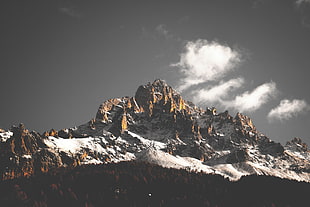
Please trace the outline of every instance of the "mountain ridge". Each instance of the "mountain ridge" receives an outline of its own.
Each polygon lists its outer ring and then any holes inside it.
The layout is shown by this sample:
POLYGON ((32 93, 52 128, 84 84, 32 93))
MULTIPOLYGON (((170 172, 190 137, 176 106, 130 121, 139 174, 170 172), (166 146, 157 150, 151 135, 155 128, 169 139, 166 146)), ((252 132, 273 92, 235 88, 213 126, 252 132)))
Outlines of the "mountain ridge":
POLYGON ((242 175, 263 174, 279 177, 310 182, 310 152, 306 144, 300 138, 295 138, 284 146, 273 141, 258 131, 252 121, 248 116, 238 113, 233 117, 227 111, 218 113, 214 107, 203 109, 196 106, 191 102, 183 99, 181 95, 164 81, 158 79, 151 83, 139 86, 134 96, 110 99, 102 103, 99 107, 95 117, 85 124, 72 128, 46 131, 41 135, 34 131, 30 132, 22 125, 0 133, 0 150, 5 152, 0 159, 7 164, 0 169, 3 179, 9 179, 22 176, 29 176, 37 173, 41 173, 60 166, 75 166, 83 164, 98 164, 134 160, 136 159, 169 167, 180 168, 208 173, 220 174, 233 180, 238 180, 242 175))

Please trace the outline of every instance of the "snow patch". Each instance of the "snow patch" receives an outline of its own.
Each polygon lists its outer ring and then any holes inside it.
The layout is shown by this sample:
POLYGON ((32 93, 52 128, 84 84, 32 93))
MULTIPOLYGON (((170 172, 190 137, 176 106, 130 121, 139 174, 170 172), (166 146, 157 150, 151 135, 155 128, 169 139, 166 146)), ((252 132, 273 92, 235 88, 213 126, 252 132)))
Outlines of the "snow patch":
POLYGON ((1 133, 0 134, 0 141, 2 142, 6 142, 7 140, 8 139, 12 137, 13 136, 13 132, 9 131, 1 133))
POLYGON ((102 144, 106 144, 108 143, 103 137, 91 138, 93 137, 85 138, 75 138, 71 139, 57 138, 50 136, 49 135, 48 139, 44 139, 44 143, 49 147, 61 151, 75 153, 79 152, 82 148, 87 148, 93 151, 94 151, 101 153, 107 152, 105 151, 107 150, 103 148, 102 144))
POLYGON ((32 155, 26 155, 26 154, 21 157, 28 159, 32 159, 32 155))
POLYGON ((210 166, 205 165, 200 161, 194 158, 188 157, 186 157, 174 156, 168 153, 161 151, 161 150, 150 147, 137 155, 137 160, 147 161, 147 162, 159 165, 165 167, 170 168, 183 169, 187 169, 190 171, 202 171, 206 173, 214 173, 214 169, 213 171, 210 166))
POLYGON ((233 164, 217 164, 219 165, 214 165, 213 168, 215 169, 215 173, 223 176, 230 179, 231 180, 237 180, 241 178, 241 176, 247 175, 250 173, 243 172, 240 170, 236 168, 235 168, 233 164))
POLYGON ((130 131, 127 131, 129 135, 138 139, 143 143, 143 145, 147 146, 151 146, 155 148, 156 149, 162 149, 166 148, 166 144, 165 143, 153 140, 146 139, 141 136, 130 131))

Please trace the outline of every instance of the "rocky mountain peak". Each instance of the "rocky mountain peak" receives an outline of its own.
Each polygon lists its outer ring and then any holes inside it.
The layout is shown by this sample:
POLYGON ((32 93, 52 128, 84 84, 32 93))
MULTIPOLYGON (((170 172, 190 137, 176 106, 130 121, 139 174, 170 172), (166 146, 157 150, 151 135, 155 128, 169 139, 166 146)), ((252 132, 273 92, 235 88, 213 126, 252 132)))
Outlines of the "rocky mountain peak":
POLYGON ((234 120, 234 124, 235 122, 237 129, 238 127, 238 131, 241 136, 241 137, 245 137, 249 138, 254 136, 256 138, 259 133, 256 128, 251 118, 245 115, 238 112, 235 117, 234 120))
POLYGON ((169 87, 171 88, 165 81, 160 79, 156 79, 156 81, 155 79, 153 83, 150 83, 150 82, 146 85, 151 86, 158 90, 158 92, 162 91, 164 87, 169 87))
POLYGON ((236 123, 236 124, 240 126, 247 131, 256 131, 256 129, 251 119, 247 116, 238 112, 235 117, 236 123))
POLYGON ((137 118, 140 123, 141 116, 152 119, 156 116, 165 114, 170 117, 169 119, 174 116, 172 122, 176 122, 177 117, 179 113, 186 114, 190 114, 194 109, 192 108, 193 104, 185 101, 177 91, 176 91, 163 80, 157 79, 153 83, 149 83, 139 86, 134 97, 126 97, 110 99, 101 104, 97 112, 95 120, 89 123, 90 128, 94 129, 98 128, 98 123, 102 123, 109 125, 107 129, 116 135, 118 135, 131 127, 137 118))
POLYGON ((135 99, 138 105, 150 116, 152 116, 154 108, 157 109, 170 113, 171 112, 183 110, 187 110, 189 109, 188 105, 183 99, 180 94, 176 91, 164 81, 158 79, 153 82, 154 83, 149 83, 145 85, 141 85, 137 90, 135 95, 135 99))
POLYGON ((310 152, 308 147, 307 144, 302 141, 301 138, 296 137, 294 138, 290 141, 287 142, 285 146, 285 148, 296 151, 301 152, 310 152))

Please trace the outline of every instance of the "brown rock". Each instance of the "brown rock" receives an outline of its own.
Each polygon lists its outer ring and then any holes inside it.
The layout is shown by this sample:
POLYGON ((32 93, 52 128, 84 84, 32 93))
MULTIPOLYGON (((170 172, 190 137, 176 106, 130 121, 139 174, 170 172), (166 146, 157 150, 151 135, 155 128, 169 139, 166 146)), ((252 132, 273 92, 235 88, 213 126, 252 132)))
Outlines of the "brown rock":
POLYGON ((46 146, 42 140, 42 138, 36 131, 29 132, 22 123, 18 127, 14 126, 9 130, 13 132, 13 136, 5 142, 1 142, 0 145, 1 156, 0 157, 0 173, 2 180, 16 178, 21 177, 28 177, 32 175, 41 170, 41 168, 35 167, 39 165, 44 166, 45 171, 53 167, 60 166, 56 159, 49 159, 49 157, 58 157, 52 153, 44 153, 46 146))
POLYGON ((123 114, 121 122, 121 131, 123 132, 128 129, 127 123, 127 119, 126 114, 123 114))
POLYGON ((301 138, 296 137, 294 138, 290 141, 287 142, 285 146, 287 147, 285 148, 290 148, 288 149, 294 150, 298 152, 310 152, 308 147, 307 144, 302 141, 301 138))
MULTIPOLYGON (((38 140, 26 129, 25 128, 23 124, 22 124, 18 127, 12 127, 11 130, 13 132, 13 136, 4 143, 3 142, 2 148, 4 148, 3 151, 8 151, 11 153, 21 155, 34 153, 39 148, 38 144, 38 140)), ((2 152, 1 148, 0 149, 2 152)))
POLYGON ((57 132, 57 135, 62 138, 72 138, 73 136, 70 130, 68 129, 61 129, 61 130, 57 132))
POLYGON ((140 108, 144 108, 142 109, 149 115, 147 116, 152 116, 153 114, 153 109, 158 108, 162 111, 166 113, 175 113, 176 111, 187 110, 189 109, 189 107, 185 100, 179 94, 163 81, 161 80, 156 80, 151 84, 150 82, 149 84, 140 86, 136 92, 135 97, 135 99, 140 108))
POLYGON ((238 149, 230 153, 226 160, 226 162, 231 164, 236 163, 244 162, 248 160, 249 158, 249 156, 246 149, 238 149))

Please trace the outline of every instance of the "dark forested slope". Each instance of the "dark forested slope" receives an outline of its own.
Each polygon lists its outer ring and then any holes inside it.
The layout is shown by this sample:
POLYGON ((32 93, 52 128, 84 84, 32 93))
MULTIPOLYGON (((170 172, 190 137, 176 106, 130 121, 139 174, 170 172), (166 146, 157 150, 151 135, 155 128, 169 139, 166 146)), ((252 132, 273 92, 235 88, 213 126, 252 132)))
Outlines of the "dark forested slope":
POLYGON ((266 176, 256 176, 256 175, 244 177, 236 182, 232 182, 218 175, 190 172, 183 170, 169 169, 150 164, 138 162, 123 162, 115 164, 113 163, 105 165, 84 165, 73 168, 62 168, 29 178, 20 178, 12 180, 0 181, 0 206, 100 206, 219 206, 245 206, 249 207, 253 206, 268 206, 272 207, 279 206, 308 206, 310 185, 309 183, 295 181, 266 176))

